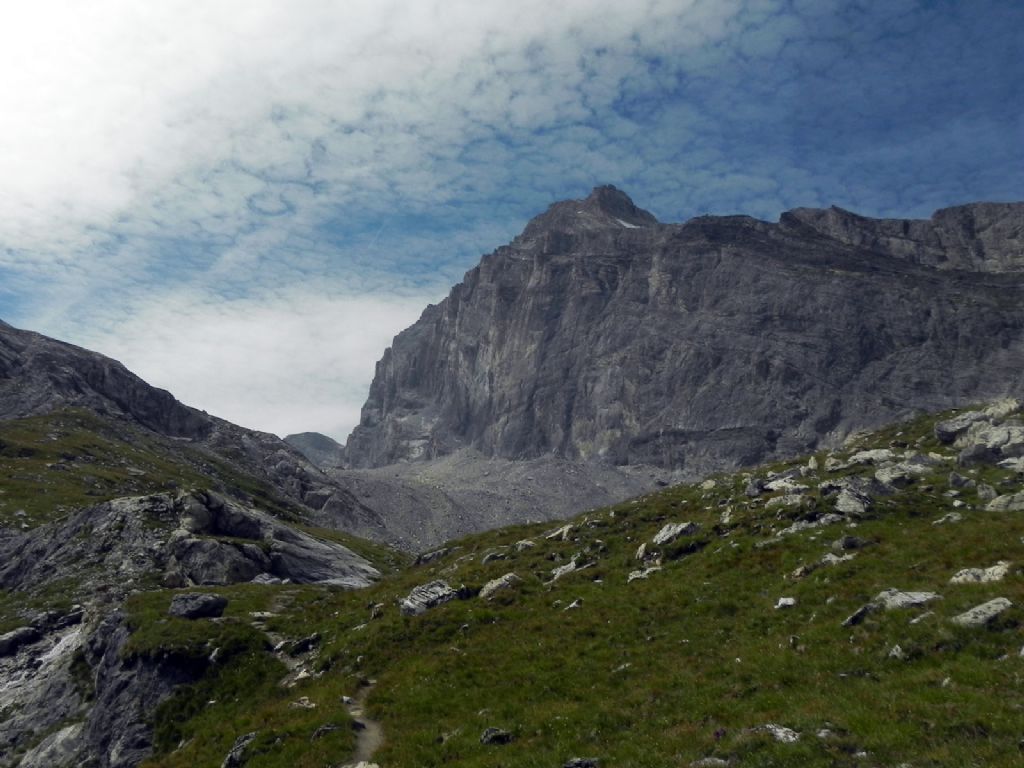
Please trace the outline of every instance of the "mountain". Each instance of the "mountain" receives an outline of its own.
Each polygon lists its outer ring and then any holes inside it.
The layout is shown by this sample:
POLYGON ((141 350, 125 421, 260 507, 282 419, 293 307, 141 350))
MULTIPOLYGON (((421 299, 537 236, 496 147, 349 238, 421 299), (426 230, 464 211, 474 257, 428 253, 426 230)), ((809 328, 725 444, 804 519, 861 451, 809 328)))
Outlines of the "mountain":
MULTIPOLYGON (((920 417, 823 452, 670 488, 555 524, 517 526, 458 539, 356 592, 318 584, 242 584, 170 590, 156 583, 129 596, 118 616, 98 624, 88 643, 77 642, 67 611, 0 634, 0 674, 17 669, 0 688, 6 728, 26 721, 24 681, 53 680, 34 740, 5 754, 25 768, 78 765, 67 749, 84 739, 96 745, 101 766, 295 768, 369 766, 628 768, 743 766, 1011 766, 1020 764, 1021 714, 1020 688, 1024 589, 1020 539, 1024 492, 1024 423, 1017 402, 999 402, 983 408, 920 417), (202 604, 203 594, 219 598, 219 618, 172 615, 173 605, 202 604), (71 704, 91 697, 101 715, 82 722, 71 704), (59 689, 48 671, 64 662, 72 670, 59 689)), ((126 538, 146 533, 136 526, 126 528, 126 538)))
MULTIPOLYGON (((207 657, 229 659, 249 651, 229 635, 200 658, 171 652, 156 659, 134 657, 130 649, 137 627, 125 611, 133 596, 163 587, 214 590, 230 585, 311 584, 321 589, 364 589, 404 559, 396 553, 336 529, 381 532, 381 518, 275 436, 242 428, 188 407, 101 355, 0 323, 0 766, 135 766, 153 750, 153 707, 202 675, 207 657)), ((210 595, 185 599, 176 615, 215 615, 221 600, 210 595)))
POLYGON ((918 412, 1019 393, 1024 387, 1024 205, 980 203, 937 211, 929 221, 875 220, 838 209, 793 209, 774 224, 743 216, 699 217, 682 224, 662 224, 614 187, 600 187, 584 200, 557 203, 529 223, 521 235, 481 260, 440 304, 428 307, 416 323, 398 335, 379 363, 360 421, 346 444, 346 461, 354 469, 422 461, 470 449, 490 458, 527 459, 547 456, 616 465, 646 464, 682 470, 692 476, 837 444, 850 433, 918 412))

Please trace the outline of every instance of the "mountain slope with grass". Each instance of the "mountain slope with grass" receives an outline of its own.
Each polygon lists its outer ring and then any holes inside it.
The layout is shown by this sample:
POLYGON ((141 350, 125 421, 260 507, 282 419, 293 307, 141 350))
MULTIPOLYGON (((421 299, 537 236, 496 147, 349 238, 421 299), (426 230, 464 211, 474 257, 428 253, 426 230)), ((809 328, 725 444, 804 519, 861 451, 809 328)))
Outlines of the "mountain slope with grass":
MULTIPOLYGON (((1019 765, 1024 713, 1019 691, 1024 675, 1024 575, 1024 424, 1017 403, 1002 402, 974 410, 942 413, 855 438, 836 450, 674 487, 555 525, 518 526, 457 540, 355 593, 327 585, 271 584, 139 591, 124 604, 122 662, 144 666, 184 659, 194 676, 171 691, 148 719, 154 728, 149 766, 342 766, 367 757, 366 731, 384 735, 371 760, 383 768, 414 766, 878 766, 1019 765), (197 591, 226 599, 220 619, 169 616, 172 604, 197 591)), ((98 671, 87 653, 79 676, 87 683, 98 671)))

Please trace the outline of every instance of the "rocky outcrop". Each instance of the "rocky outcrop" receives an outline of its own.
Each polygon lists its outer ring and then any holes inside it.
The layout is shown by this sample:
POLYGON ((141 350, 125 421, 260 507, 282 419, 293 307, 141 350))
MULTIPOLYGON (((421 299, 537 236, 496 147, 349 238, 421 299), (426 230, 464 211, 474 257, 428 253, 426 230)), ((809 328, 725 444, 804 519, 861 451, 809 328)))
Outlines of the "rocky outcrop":
POLYGON ((660 224, 616 189, 605 187, 584 200, 555 204, 510 244, 485 257, 441 303, 427 308, 418 322, 397 336, 379 363, 361 419, 345 447, 350 466, 367 467, 427 459, 470 447, 487 455, 519 459, 546 456, 684 468, 693 475, 836 443, 854 430, 889 422, 918 410, 938 410, 1021 391, 1024 356, 1023 204, 975 204, 939 211, 928 221, 873 220, 835 209, 790 211, 775 224, 744 217, 700 217, 680 225, 660 224))
POLYGON ((344 447, 328 436, 315 432, 305 432, 285 436, 284 441, 304 455, 308 459, 319 467, 332 467, 341 466, 344 462, 344 447))

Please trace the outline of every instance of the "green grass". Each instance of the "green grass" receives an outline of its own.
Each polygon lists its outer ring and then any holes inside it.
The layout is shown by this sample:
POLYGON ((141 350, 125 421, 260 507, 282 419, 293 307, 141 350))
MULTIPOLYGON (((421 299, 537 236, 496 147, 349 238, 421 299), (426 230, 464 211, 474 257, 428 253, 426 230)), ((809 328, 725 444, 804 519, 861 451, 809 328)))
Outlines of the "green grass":
MULTIPOLYGON (((661 767, 716 754, 745 766, 1019 766, 1023 725, 1024 623, 1024 516, 985 512, 972 491, 964 491, 963 522, 933 526, 933 521, 953 508, 947 485, 948 464, 892 497, 879 498, 870 517, 851 529, 840 524, 770 540, 806 510, 771 510, 743 496, 743 476, 718 477, 715 487, 681 486, 577 518, 571 541, 547 541, 542 534, 554 526, 521 526, 464 538, 444 558, 425 566, 404 568, 369 590, 352 593, 317 587, 235 587, 222 590, 232 601, 224 621, 174 623, 163 617, 170 593, 138 598, 134 653, 189 647, 204 655, 230 626, 254 642, 239 658, 248 671, 212 672, 161 710, 178 729, 160 742, 150 766, 218 765, 236 737, 254 729, 261 735, 246 766, 320 766, 346 763, 352 746, 349 731, 324 744, 309 741, 317 725, 345 715, 336 702, 370 677, 378 681, 369 700, 371 714, 385 726, 386 743, 374 759, 383 766, 537 767, 563 764, 571 756, 598 756, 604 766, 661 767), (245 619, 249 609, 275 612, 265 627, 277 636, 299 638, 317 631, 323 638, 312 665, 321 675, 284 690, 274 658, 245 619), (416 585, 437 577, 473 590, 511 570, 524 581, 486 603, 477 598, 454 601, 417 617, 400 616, 394 603, 416 585), (627 585, 636 549, 669 521, 698 521, 697 546, 667 548, 662 571, 627 585), (944 598, 923 609, 872 613, 861 625, 844 629, 843 620, 884 588, 938 591, 944 598), (796 567, 816 562, 844 532, 872 541, 851 560, 793 580, 796 567), (948 619, 995 596, 1008 597, 1015 605, 988 629, 960 629, 948 619), (1004 583, 954 586, 947 581, 961 567, 990 565, 1006 558, 1017 565, 1004 583), (576 554, 597 564, 550 584, 551 570, 576 554), (800 742, 782 745, 756 728, 774 722, 801 732, 800 742), (488 725, 504 728, 516 736, 508 746, 481 746, 479 736, 488 725), (299 695, 321 704, 314 711, 288 708, 299 695), (796 597, 796 607, 775 610, 781 596, 796 597), (526 537, 537 545, 518 553, 511 545, 526 537), (370 620, 370 606, 384 603, 384 618, 370 620), (498 550, 507 558, 482 564, 484 554, 498 550), (728 526, 719 520, 727 505, 733 512, 728 526), (898 643, 905 658, 889 656, 898 643)), ((843 452, 893 443, 953 455, 931 437, 933 416, 863 438, 843 452)), ((992 467, 962 473, 997 485, 1020 487, 1018 478, 992 467)), ((828 511, 832 503, 812 491, 809 505, 828 511)), ((822 470, 806 480, 812 486, 829 476, 822 470)), ((873 472, 861 466, 839 474, 873 472)))

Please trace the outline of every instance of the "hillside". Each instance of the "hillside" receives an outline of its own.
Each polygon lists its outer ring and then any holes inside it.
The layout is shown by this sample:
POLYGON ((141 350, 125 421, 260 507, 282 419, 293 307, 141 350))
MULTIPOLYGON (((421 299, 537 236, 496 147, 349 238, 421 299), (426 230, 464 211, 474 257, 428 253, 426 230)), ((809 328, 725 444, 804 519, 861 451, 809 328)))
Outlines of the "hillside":
MULTIPOLYGON (((127 599, 122 657, 152 676, 187 661, 196 676, 167 695, 148 721, 156 725, 150 766, 343 766, 355 755, 383 766, 636 766, 693 765, 912 766, 1017 765, 1024 712, 1017 696, 1022 670, 1024 426, 1016 403, 1000 402, 981 410, 926 417, 852 440, 839 449, 677 487, 587 514, 562 525, 520 526, 461 539, 357 593, 316 585, 254 584, 201 589, 227 599, 223 619, 168 618, 170 602, 193 590, 146 589, 127 599)), ((60 636, 49 633, 18 650, 14 658, 44 657, 60 636)), ((63 725, 20 764, 47 765, 40 757, 76 725, 63 725)), ((83 687, 104 677, 88 651, 76 667, 83 687)))
POLYGON ((742 216, 702 216, 681 224, 662 224, 614 187, 598 187, 587 199, 557 203, 530 222, 520 236, 482 259, 440 304, 426 308, 418 322, 398 335, 380 360, 360 422, 345 445, 348 465, 357 469, 433 459, 471 448, 483 456, 517 460, 550 457, 611 465, 647 465, 680 470, 693 477, 837 445, 850 433, 925 412, 1022 393, 1024 364, 1024 204, 978 203, 938 211, 928 220, 874 220, 841 210, 795 209, 773 224, 742 216))

